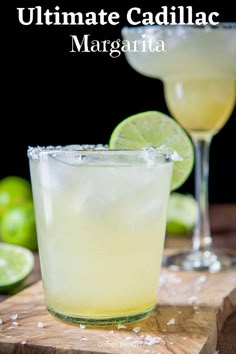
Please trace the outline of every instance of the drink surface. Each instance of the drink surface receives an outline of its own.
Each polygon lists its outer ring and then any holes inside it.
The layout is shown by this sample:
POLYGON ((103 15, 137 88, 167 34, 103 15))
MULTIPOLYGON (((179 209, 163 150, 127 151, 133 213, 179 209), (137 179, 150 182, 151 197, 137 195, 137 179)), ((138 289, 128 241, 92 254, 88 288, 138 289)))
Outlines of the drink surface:
POLYGON ((145 164, 97 164, 89 165, 71 164, 49 155, 44 159, 30 159, 30 166, 34 198, 42 275, 46 297, 47 305, 61 313, 77 316, 86 316, 94 318, 125 315, 143 311, 154 306, 156 302, 156 294, 164 241, 167 205, 171 180, 172 163, 159 163, 149 166, 145 164))
POLYGON ((236 23, 230 24, 225 23, 216 28, 208 26, 203 27, 199 26, 148 26, 129 28, 125 27, 122 31, 123 38, 132 42, 138 40, 137 51, 128 51, 125 53, 128 61, 133 68, 144 75, 163 80, 170 78, 206 77, 214 77, 225 76, 236 77, 236 23), (161 39, 165 44, 165 52, 159 52, 155 51, 156 43, 161 39), (146 46, 142 45, 145 40, 148 44, 146 46))

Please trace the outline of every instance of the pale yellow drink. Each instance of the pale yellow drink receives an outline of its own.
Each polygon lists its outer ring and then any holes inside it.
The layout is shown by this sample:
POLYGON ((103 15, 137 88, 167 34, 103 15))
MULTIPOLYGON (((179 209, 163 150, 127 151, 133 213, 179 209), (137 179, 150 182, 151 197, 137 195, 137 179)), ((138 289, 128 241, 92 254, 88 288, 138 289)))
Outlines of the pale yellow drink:
POLYGON ((172 172, 172 162, 168 162, 163 154, 157 154, 154 160, 147 158, 142 152, 82 151, 59 149, 55 150, 35 148, 29 151, 31 175, 35 207, 41 267, 47 307, 50 311, 63 319, 78 323, 103 324, 128 322, 148 315, 153 309, 156 303, 157 288, 164 242, 167 206, 172 172))
MULTIPOLYGON (((172 114, 183 126, 189 132, 214 134, 221 129, 230 116, 235 104, 236 51, 236 27, 229 24, 215 29, 209 26, 203 28, 196 26, 149 26, 137 28, 124 28, 122 32, 124 38, 130 41, 140 41, 139 51, 135 52, 127 52, 126 57, 131 66, 144 75, 160 79, 164 81, 165 97, 169 109, 172 114), (161 52, 155 52, 155 45, 158 40, 164 41, 165 45, 165 51, 161 52), (143 51, 143 40, 152 43, 152 51, 147 50, 143 51)), ((145 48, 151 48, 149 43, 145 48)))
POLYGON ((171 113, 181 124, 187 131, 200 135, 207 133, 214 134, 221 129, 230 116, 235 104, 235 81, 234 77, 229 77, 196 77, 173 79, 167 79, 165 82, 165 98, 169 109, 171 113))

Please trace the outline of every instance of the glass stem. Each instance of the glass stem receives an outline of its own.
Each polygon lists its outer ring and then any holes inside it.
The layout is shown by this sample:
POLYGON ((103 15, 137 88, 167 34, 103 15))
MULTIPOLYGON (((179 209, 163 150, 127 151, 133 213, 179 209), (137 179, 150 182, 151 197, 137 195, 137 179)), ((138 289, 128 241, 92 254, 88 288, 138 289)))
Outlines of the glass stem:
POLYGON ((207 135, 202 137, 196 136, 193 133, 192 138, 195 149, 195 157, 196 161, 195 166, 195 196, 197 201, 198 207, 197 223, 194 232, 193 239, 193 243, 192 247, 194 251, 205 250, 209 250, 211 246, 212 242, 210 231, 209 217, 208 202, 208 187, 209 165, 209 150, 212 136, 207 135))

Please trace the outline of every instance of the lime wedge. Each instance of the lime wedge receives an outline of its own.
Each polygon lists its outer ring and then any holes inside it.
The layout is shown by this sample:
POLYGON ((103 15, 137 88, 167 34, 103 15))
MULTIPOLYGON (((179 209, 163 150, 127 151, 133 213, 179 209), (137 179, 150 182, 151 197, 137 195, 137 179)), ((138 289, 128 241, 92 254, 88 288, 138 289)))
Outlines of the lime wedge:
POLYGON ((158 111, 147 111, 129 117, 125 119, 114 129, 109 142, 109 149, 138 149, 152 146, 155 147, 165 146, 174 150, 181 156, 183 160, 175 162, 173 172, 171 190, 174 190, 180 187, 186 180, 192 171, 194 160, 194 154, 192 142, 182 127, 172 118, 158 111))
POLYGON ((196 224, 197 220, 197 203, 195 199, 192 195, 188 194, 183 194, 175 192, 170 195, 168 207, 167 220, 166 233, 174 235, 185 235, 190 233, 193 229, 196 224))
POLYGON ((34 263, 34 257, 32 252, 22 247, 3 243, 0 243, 0 293, 6 293, 10 291, 14 288, 20 285, 28 276, 32 272, 34 263))

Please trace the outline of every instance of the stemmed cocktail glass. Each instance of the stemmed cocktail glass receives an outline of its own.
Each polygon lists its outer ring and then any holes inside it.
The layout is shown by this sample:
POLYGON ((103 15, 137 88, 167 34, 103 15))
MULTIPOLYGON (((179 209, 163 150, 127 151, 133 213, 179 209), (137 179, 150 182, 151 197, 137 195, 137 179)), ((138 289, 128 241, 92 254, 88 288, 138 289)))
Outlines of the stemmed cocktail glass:
POLYGON ((195 169, 195 193, 198 204, 198 218, 193 236, 192 249, 186 252, 178 253, 166 258, 164 264, 174 269, 219 271, 231 267, 232 261, 230 255, 213 249, 209 223, 208 206, 208 187, 209 149, 212 138, 223 126, 230 117, 235 105, 236 50, 236 23, 221 23, 216 26, 153 26, 123 27, 122 32, 123 38, 129 41, 131 50, 125 53, 127 60, 133 69, 146 76, 161 79, 164 84, 164 91, 166 103, 171 114, 186 130, 192 139, 195 149, 196 164, 195 169), (160 48, 161 40, 164 45, 166 51, 159 51, 155 49, 160 48))

